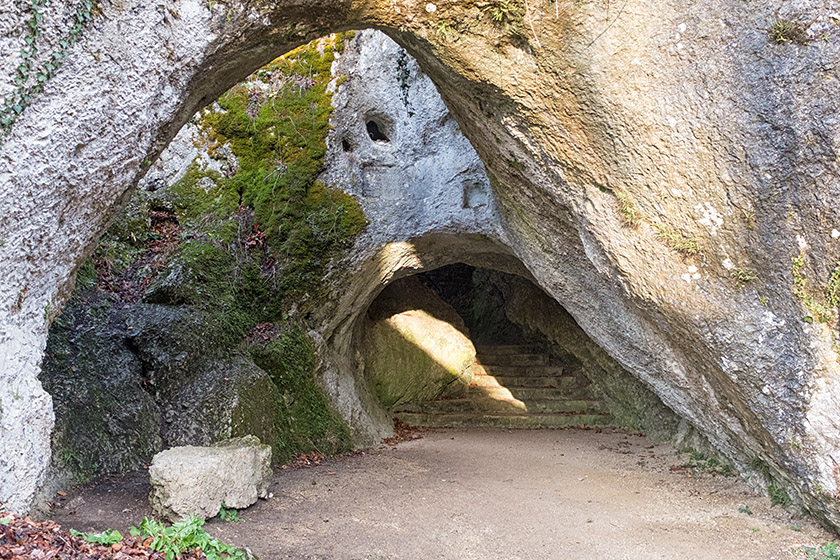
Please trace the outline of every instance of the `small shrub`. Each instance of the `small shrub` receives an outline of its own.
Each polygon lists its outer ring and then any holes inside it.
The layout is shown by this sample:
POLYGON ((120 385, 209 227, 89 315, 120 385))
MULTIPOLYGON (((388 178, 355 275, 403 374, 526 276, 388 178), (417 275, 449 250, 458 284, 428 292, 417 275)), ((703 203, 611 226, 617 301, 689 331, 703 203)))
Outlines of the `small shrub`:
POLYGON ((807 27, 804 23, 792 20, 786 20, 781 18, 776 20, 770 29, 769 34, 772 41, 776 43, 782 43, 793 42, 802 45, 807 44, 809 40, 807 33, 807 27))
POLYGON ((767 488, 771 503, 771 507, 778 505, 784 508, 790 506, 791 500, 786 490, 775 482, 773 482, 767 488))

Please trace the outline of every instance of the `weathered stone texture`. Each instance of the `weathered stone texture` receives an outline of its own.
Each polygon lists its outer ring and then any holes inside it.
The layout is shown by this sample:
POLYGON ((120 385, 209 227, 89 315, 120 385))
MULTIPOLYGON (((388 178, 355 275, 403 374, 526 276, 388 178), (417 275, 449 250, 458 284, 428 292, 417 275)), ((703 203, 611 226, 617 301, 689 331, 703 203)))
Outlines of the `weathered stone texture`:
POLYGON ((390 410, 403 403, 420 400, 432 400, 445 391, 451 394, 464 389, 471 381, 476 351, 462 319, 453 308, 415 277, 409 277, 389 285, 366 312, 370 320, 365 326, 365 334, 360 344, 365 377, 381 404, 390 410))
POLYGON ((154 512, 158 517, 174 522, 190 515, 195 515, 206 519, 218 514, 223 503, 227 507, 239 509, 252 505, 259 498, 265 498, 272 474, 270 446, 261 444, 258 438, 251 436, 227 440, 208 447, 185 446, 168 449, 156 454, 149 468, 149 473, 152 489, 150 500, 154 512))
POLYGON ((273 446, 278 438, 275 422, 281 396, 266 372, 256 366, 247 353, 226 351, 214 326, 201 316, 184 308, 145 304, 116 304, 92 290, 86 291, 84 301, 74 300, 65 312, 60 323, 52 329, 40 379, 55 401, 56 423, 52 438, 52 455, 48 477, 39 493, 39 507, 53 496, 54 492, 102 475, 120 473, 146 465, 164 446, 207 445, 232 437, 250 434, 273 446))
MULTIPOLYGON (((810 302, 827 303, 824 290, 840 258, 840 184, 837 155, 840 145, 836 99, 840 98, 838 15, 822 1, 732 3, 673 0, 617 8, 612 2, 532 4, 523 21, 498 26, 474 3, 440 5, 432 12, 424 2, 217 2, 182 0, 162 6, 131 1, 105 5, 60 72, 24 113, 0 149, 0 363, 3 369, 0 501, 13 510, 25 509, 47 461, 51 403, 36 380, 50 308, 62 307, 71 286, 73 272, 129 190, 190 113, 281 51, 330 30, 372 26, 383 28, 414 55, 433 81, 488 169, 500 228, 478 230, 403 219, 406 207, 420 208, 431 199, 394 197, 395 214, 382 220, 391 245, 360 245, 344 264, 353 283, 324 314, 325 383, 354 425, 380 433, 383 425, 366 412, 364 390, 352 379, 351 326, 342 323, 393 278, 456 260, 490 260, 533 277, 612 358, 654 390, 666 405, 693 424, 743 470, 761 460, 772 477, 813 512, 840 527, 836 498, 840 496, 840 383, 836 319, 820 323, 810 302), (807 23, 810 44, 772 43, 767 33, 777 16, 807 23)), ((367 165, 388 164, 388 152, 375 145, 357 155, 381 154, 367 165)), ((432 204, 417 219, 442 212, 432 204)), ((369 177, 359 170, 361 192, 369 177)), ((432 176, 421 168, 416 180, 432 176)))

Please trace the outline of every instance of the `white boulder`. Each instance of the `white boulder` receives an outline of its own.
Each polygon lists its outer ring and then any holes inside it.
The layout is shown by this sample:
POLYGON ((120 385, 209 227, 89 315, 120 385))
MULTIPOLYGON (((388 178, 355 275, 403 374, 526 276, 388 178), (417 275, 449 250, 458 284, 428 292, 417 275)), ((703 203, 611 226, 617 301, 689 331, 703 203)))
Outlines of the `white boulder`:
POLYGON ((258 498, 265 498, 272 473, 271 466, 271 448, 253 435, 226 440, 209 447, 186 446, 172 448, 156 454, 149 469, 152 491, 150 497, 151 506, 156 516, 171 521, 176 521, 191 514, 204 518, 211 518, 219 513, 222 503, 231 508, 245 508, 256 502, 258 498))

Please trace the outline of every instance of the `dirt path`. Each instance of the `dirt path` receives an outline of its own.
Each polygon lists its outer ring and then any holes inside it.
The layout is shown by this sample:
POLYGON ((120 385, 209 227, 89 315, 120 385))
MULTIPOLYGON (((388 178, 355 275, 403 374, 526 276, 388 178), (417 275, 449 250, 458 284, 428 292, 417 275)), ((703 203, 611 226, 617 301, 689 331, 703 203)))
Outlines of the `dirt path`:
MULTIPOLYGON (((751 494, 737 477, 692 476, 669 468, 686 462, 665 445, 652 446, 645 438, 621 433, 566 430, 513 431, 489 430, 443 430, 424 433, 421 439, 305 469, 280 470, 271 487, 274 497, 241 512, 242 523, 210 521, 207 530, 226 541, 248 546, 263 559, 549 559, 718 559, 722 560, 804 558, 790 551, 804 544, 814 546, 832 538, 812 523, 751 494)), ((64 499, 75 504, 56 509, 54 516, 60 523, 81 530, 128 527, 148 513, 143 477, 133 476, 76 491, 64 499)))

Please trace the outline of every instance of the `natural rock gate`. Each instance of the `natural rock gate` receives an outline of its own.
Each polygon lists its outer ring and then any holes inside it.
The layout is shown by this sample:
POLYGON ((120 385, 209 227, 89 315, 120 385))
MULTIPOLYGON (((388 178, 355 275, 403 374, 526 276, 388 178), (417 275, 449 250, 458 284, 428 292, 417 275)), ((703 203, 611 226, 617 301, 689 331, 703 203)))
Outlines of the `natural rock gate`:
MULTIPOLYGON (((274 56, 333 30, 380 27, 415 56, 434 83, 488 169, 500 221, 495 235, 407 238, 357 256, 344 296, 323 313, 325 377, 338 396, 348 382, 349 325, 341 322, 393 278, 444 264, 454 245, 497 262, 522 262, 539 285, 566 309, 589 336, 746 472, 761 472, 824 520, 840 526, 840 422, 836 413, 840 397, 836 315, 840 227, 837 98, 838 20, 820 1, 806 0, 795 5, 668 2, 653 5, 596 3, 512 4, 490 1, 455 5, 418 2, 202 2, 194 0, 152 4, 129 1, 98 6, 77 44, 60 43, 73 25, 75 4, 57 1, 44 10, 43 46, 25 56, 45 68, 43 92, 33 94, 0 146, 0 369, 0 503, 11 510, 26 510, 48 464, 52 405, 37 379, 49 321, 68 298, 74 272, 147 168, 191 114, 274 56), (772 40, 769 31, 777 17, 804 22, 805 44, 772 40), (58 71, 46 66, 52 49, 64 63, 58 71)), ((0 17, 1 97, 12 97, 30 9, 19 4, 0 17)), ((365 417, 361 403, 337 403, 359 435, 380 436, 383 420, 365 417)))

